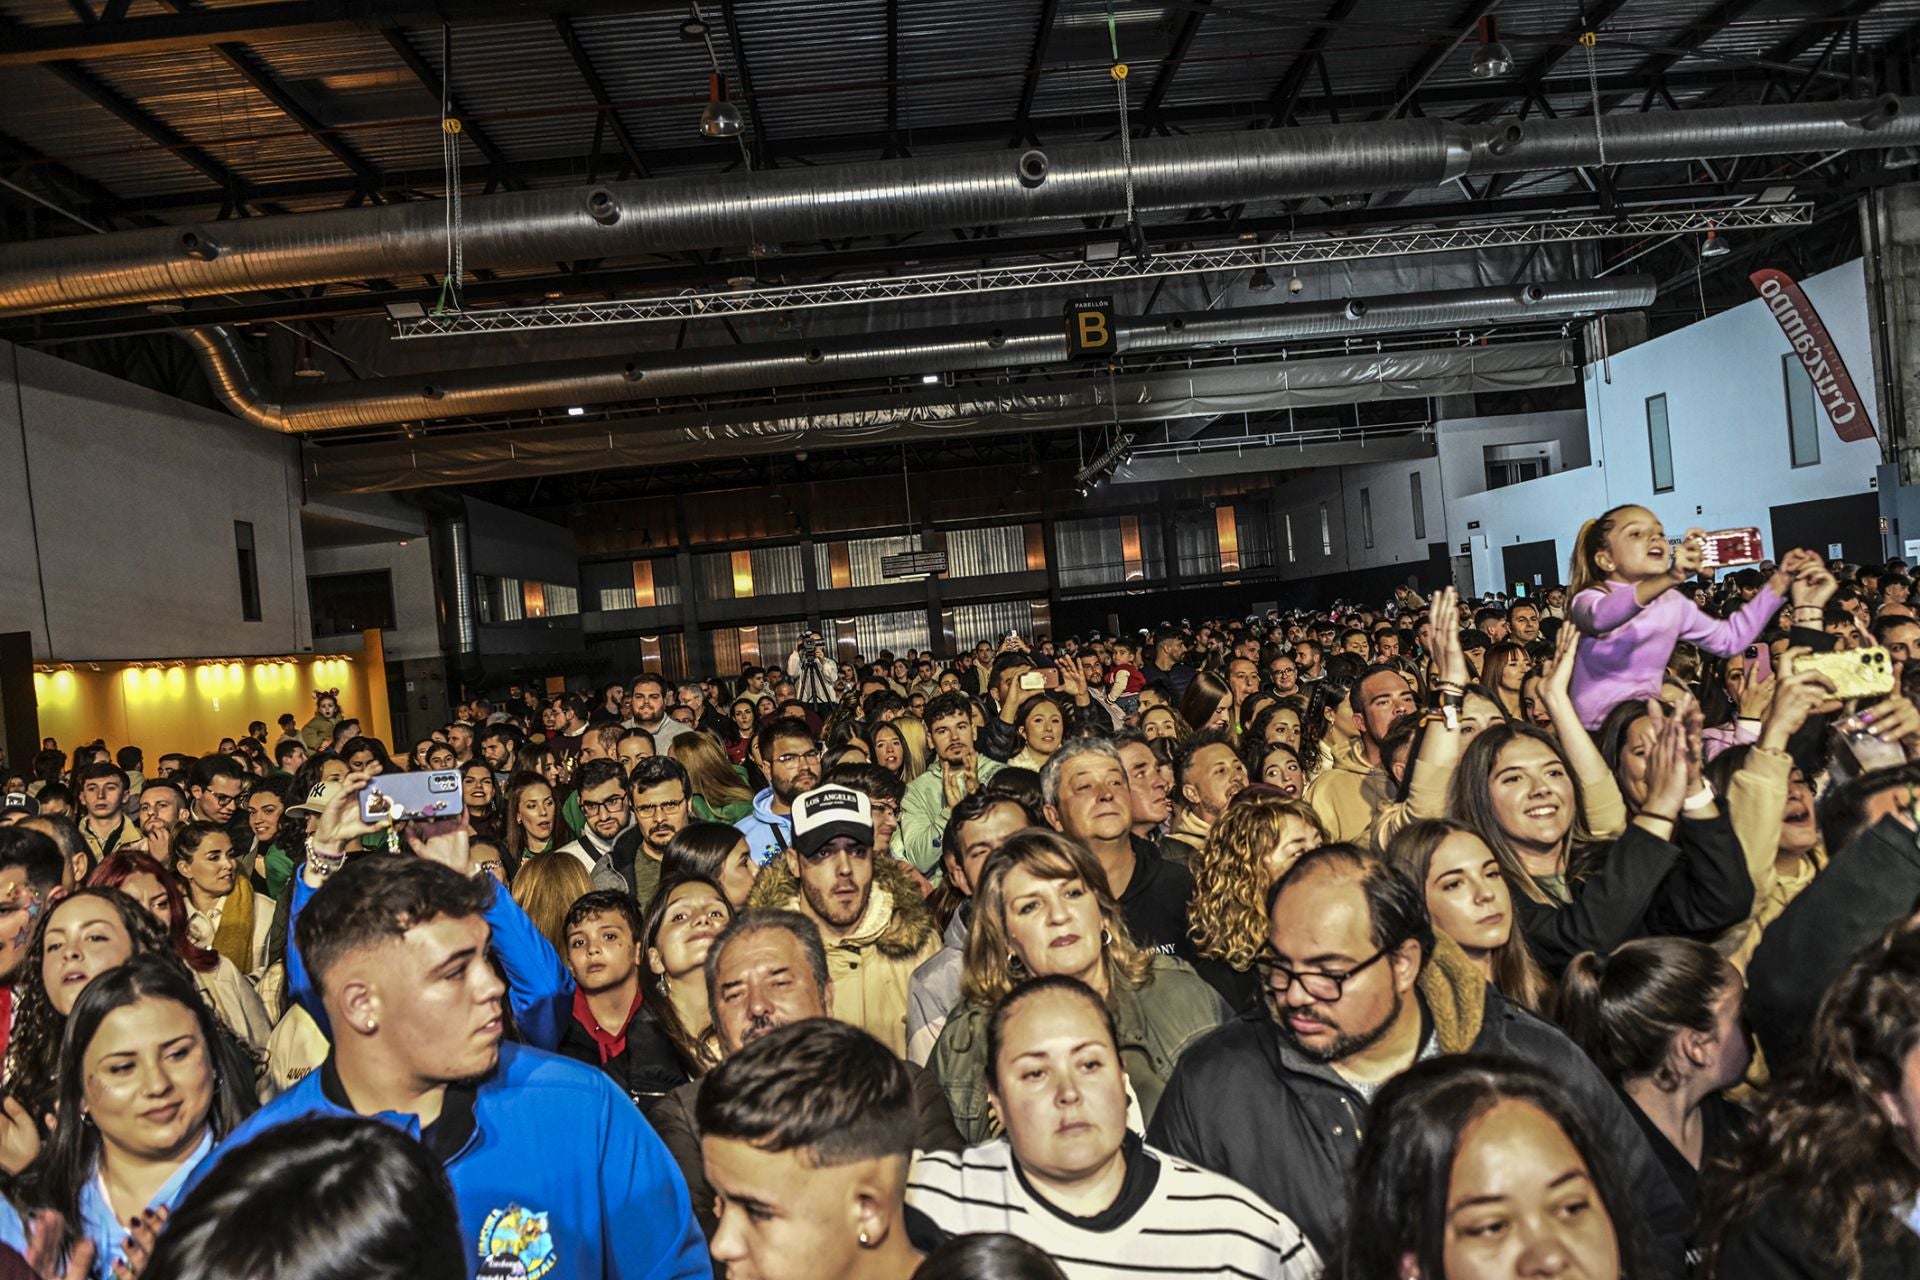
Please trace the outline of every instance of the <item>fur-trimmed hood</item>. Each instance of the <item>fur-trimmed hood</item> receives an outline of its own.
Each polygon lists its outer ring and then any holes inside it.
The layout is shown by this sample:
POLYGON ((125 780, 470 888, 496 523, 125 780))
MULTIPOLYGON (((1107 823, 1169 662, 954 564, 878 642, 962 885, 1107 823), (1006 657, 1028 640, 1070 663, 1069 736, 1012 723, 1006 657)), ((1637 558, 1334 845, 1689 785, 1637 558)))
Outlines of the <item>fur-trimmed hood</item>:
MULTIPOLYGON (((914 957, 938 939, 937 922, 903 863, 888 854, 873 857, 873 882, 866 913, 852 931, 837 945, 857 947, 871 946, 891 961, 914 957)), ((800 885, 787 867, 785 856, 777 856, 761 870, 749 898, 749 907, 802 910, 800 885)))

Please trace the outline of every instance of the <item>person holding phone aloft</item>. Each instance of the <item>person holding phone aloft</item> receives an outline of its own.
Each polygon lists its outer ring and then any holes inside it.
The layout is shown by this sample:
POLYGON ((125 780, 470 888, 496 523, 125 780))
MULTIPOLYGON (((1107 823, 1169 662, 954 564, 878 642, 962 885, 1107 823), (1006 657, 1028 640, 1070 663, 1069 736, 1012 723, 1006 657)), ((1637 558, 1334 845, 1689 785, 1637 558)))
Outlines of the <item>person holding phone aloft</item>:
POLYGON ((1754 642, 1784 604, 1791 583, 1799 574, 1822 564, 1817 556, 1801 548, 1788 552, 1757 595, 1728 620, 1712 619, 1674 588, 1701 568, 1704 531, 1692 527, 1678 546, 1669 546, 1661 521, 1645 507, 1627 503, 1581 525, 1572 559, 1568 617, 1586 638, 1575 659, 1571 694, 1583 725, 1595 730, 1615 704, 1659 697, 1665 664, 1677 642, 1688 641, 1717 656, 1728 657, 1754 642))

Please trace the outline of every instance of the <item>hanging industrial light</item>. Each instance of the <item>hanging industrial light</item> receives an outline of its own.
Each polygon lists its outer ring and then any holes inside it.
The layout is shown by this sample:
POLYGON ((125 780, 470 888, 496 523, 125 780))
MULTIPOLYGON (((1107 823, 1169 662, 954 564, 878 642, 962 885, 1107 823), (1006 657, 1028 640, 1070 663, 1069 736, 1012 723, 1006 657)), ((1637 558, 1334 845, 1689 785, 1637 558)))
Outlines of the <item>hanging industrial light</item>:
POLYGON ((311 342, 305 345, 294 370, 294 377, 306 379, 324 379, 327 372, 314 360, 311 342))
POLYGON ((1699 256, 1703 259, 1713 259, 1727 256, 1731 250, 1724 240, 1718 237, 1717 229, 1710 227, 1704 241, 1701 246, 1699 256))
POLYGON ((737 138, 744 130, 744 119, 738 107, 727 99, 727 88, 725 76, 717 71, 710 76, 710 99, 701 115, 698 128, 701 135, 713 139, 737 138))
POLYGON ((1259 265, 1254 268, 1250 275, 1247 288, 1251 292, 1269 292, 1274 289, 1275 284, 1270 273, 1265 265, 1259 265))
POLYGON ((1471 73, 1475 78, 1490 79, 1506 77, 1513 72, 1514 63, 1511 51, 1498 37, 1497 19, 1490 14, 1481 18, 1479 23, 1480 43, 1473 53, 1470 68, 1471 73))

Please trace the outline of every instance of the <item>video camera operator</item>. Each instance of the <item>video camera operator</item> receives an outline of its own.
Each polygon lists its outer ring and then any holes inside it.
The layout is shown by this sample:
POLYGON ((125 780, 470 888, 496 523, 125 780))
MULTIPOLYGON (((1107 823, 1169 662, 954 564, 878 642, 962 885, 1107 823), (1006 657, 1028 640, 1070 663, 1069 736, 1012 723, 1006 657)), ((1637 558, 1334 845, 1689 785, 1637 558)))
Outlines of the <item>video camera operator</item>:
POLYGON ((787 661, 786 670, 794 682, 794 696, 810 706, 822 711, 836 700, 836 684, 839 674, 838 664, 827 655, 827 649, 821 633, 809 629, 797 642, 787 661))

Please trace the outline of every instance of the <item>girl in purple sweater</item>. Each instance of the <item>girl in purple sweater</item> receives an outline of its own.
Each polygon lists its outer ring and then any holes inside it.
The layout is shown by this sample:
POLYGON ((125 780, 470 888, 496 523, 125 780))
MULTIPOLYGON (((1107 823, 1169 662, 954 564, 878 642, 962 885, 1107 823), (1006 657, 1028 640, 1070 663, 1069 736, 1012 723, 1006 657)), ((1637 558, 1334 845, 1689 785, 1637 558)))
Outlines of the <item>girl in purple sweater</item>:
POLYGON ((1782 607, 1795 570, 1812 557, 1806 551, 1791 551, 1757 595, 1726 621, 1712 618, 1673 588, 1699 569, 1703 553, 1703 531, 1691 528, 1677 548, 1669 545, 1660 520, 1644 507, 1629 504, 1612 509, 1581 527, 1572 559, 1568 619, 1587 637, 1577 650, 1570 694, 1583 725, 1597 730, 1611 708, 1624 701, 1659 697, 1667 661, 1678 641, 1690 641, 1708 653, 1726 658, 1754 642, 1782 607))

